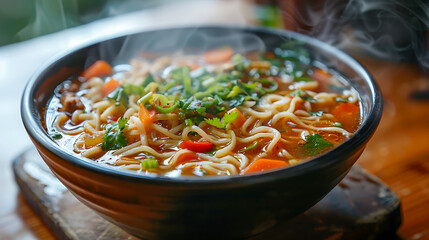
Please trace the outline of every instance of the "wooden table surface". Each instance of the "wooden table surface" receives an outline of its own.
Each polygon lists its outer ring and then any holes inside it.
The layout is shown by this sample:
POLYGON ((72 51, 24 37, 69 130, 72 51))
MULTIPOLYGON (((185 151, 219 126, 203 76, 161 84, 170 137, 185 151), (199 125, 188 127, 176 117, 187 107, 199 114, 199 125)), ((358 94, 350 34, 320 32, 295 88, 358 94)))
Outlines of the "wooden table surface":
MULTIPOLYGON (((429 239, 429 101, 417 101, 409 97, 412 92, 419 89, 429 89, 429 77, 424 75, 415 64, 390 62, 361 56, 355 56, 373 75, 381 87, 384 96, 385 104, 382 121, 358 163, 388 184, 402 199, 403 215, 403 224, 399 230, 398 235, 405 239, 429 239)), ((31 144, 20 122, 19 111, 19 102, 21 93, 26 81, 31 74, 43 61, 54 55, 57 51, 83 41, 79 36, 83 36, 83 31, 88 40, 88 33, 95 28, 91 26, 56 34, 46 37, 10 47, 0 49, 0 110, 0 126, 3 126, 0 145, 0 151, 3 157, 0 162, 0 239, 55 239, 52 234, 20 195, 12 176, 11 169, 11 161, 13 157, 31 144), (69 40, 54 47, 50 43, 57 43, 61 39, 69 40), (39 49, 39 54, 32 54, 34 49, 39 49)), ((231 13, 221 13, 228 15, 227 20, 236 23, 246 22, 240 16, 235 19, 230 17, 231 13)), ((187 19, 183 24, 192 23, 191 19, 187 19)), ((211 15, 203 12, 201 16, 211 15)), ((231 11, 238 6, 231 6, 231 11)))

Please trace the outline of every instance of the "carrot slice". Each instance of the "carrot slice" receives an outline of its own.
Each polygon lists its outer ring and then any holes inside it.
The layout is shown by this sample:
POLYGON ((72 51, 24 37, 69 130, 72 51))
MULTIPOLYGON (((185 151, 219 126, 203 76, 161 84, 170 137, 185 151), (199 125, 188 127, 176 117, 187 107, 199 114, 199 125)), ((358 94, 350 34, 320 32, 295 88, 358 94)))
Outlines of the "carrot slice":
POLYGON ((215 63, 219 63, 227 61, 231 58, 234 53, 234 50, 230 47, 224 47, 222 48, 214 49, 207 51, 203 54, 203 58, 205 62, 211 64, 215 63))
POLYGON ((245 174, 256 172, 260 172, 272 169, 280 168, 288 166, 288 163, 285 162, 280 160, 264 159, 260 159, 256 161, 248 168, 248 169, 244 171, 244 175, 245 174))
POLYGON ((177 165, 189 162, 193 160, 198 160, 198 156, 195 153, 191 152, 186 152, 181 154, 180 154, 177 159, 176 163, 177 165))
POLYGON ((90 79, 93 77, 102 77, 110 75, 113 73, 113 70, 109 63, 106 63, 108 62, 101 60, 99 60, 97 61, 85 70, 82 72, 81 77, 82 77, 88 80, 89 79, 90 79))
POLYGON ((332 75, 328 72, 324 70, 318 68, 316 69, 315 69, 313 74, 313 78, 323 83, 325 83, 329 82, 329 79, 332 78, 332 75))
POLYGON ((332 112, 332 113, 340 123, 342 123, 346 129, 353 129, 358 125, 359 121, 359 114, 360 110, 358 106, 352 103, 342 103, 336 107, 332 112))
POLYGON ((105 83, 101 89, 101 93, 104 98, 106 96, 113 91, 118 87, 120 86, 120 83, 112 78, 107 82, 105 83))
POLYGON ((239 128, 245 123, 246 119, 242 113, 236 108, 234 108, 230 110, 229 109, 228 113, 236 112, 238 113, 238 117, 231 123, 234 127, 239 128))
POLYGON ((150 111, 146 109, 143 105, 140 105, 139 114, 139 118, 145 128, 145 129, 147 132, 151 129, 148 128, 150 124, 151 124, 155 121, 156 117, 156 110, 154 109, 150 110, 150 111))

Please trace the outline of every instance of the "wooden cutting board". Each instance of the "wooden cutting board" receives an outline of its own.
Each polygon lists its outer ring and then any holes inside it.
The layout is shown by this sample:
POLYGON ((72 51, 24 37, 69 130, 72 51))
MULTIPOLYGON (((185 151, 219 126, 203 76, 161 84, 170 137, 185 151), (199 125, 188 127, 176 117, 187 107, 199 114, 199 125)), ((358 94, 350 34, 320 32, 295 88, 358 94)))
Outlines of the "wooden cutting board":
MULTIPOLYGON (((354 166, 344 180, 337 186, 322 200, 312 208, 299 216, 272 229, 258 236, 250 238, 251 240, 274 239, 325 239, 329 240, 340 239, 394 239, 396 231, 401 223, 400 200, 385 184, 358 166, 354 166)), ((53 175, 38 155, 34 148, 26 151, 15 159, 13 165, 16 180, 24 197, 41 218, 59 239, 81 240, 90 239, 137 239, 119 228, 103 219, 93 211, 78 201, 53 175)))

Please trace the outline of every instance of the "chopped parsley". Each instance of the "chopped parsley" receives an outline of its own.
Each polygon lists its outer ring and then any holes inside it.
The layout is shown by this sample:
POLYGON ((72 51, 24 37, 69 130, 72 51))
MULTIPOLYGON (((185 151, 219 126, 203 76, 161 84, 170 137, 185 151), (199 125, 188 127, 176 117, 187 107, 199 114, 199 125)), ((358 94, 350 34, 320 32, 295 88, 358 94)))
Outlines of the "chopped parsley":
POLYGON ((333 147, 333 144, 323 138, 321 135, 317 134, 311 134, 313 135, 308 135, 306 138, 306 143, 303 145, 302 146, 304 150, 307 155, 312 156, 316 155, 322 152, 331 147, 333 147))
POLYGON ((55 132, 50 134, 51 138, 56 139, 54 140, 58 140, 62 138, 63 137, 62 134, 58 133, 59 132, 55 132))
POLYGON ((232 122, 238 117, 238 113, 234 111, 235 112, 227 113, 225 114, 222 119, 220 119, 216 117, 211 119, 205 118, 204 121, 211 125, 221 129, 225 129, 228 124, 232 122))
POLYGON ((102 138, 104 142, 102 143, 101 148, 104 151, 119 149, 126 146, 128 142, 127 138, 124 136, 123 131, 129 119, 125 118, 120 118, 117 123, 112 124, 111 126, 107 128, 106 134, 102 138))
POLYGON ((310 102, 316 102, 316 100, 308 94, 305 90, 298 89, 288 94, 288 96, 299 97, 304 100, 310 102))

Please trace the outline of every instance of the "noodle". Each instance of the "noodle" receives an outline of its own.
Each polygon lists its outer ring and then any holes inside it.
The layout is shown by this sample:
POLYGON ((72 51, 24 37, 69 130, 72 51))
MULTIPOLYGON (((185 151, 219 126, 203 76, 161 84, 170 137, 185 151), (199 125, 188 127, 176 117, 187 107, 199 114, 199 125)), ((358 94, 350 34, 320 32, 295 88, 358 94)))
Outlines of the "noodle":
MULTIPOLYGON (((312 80, 310 75, 305 75, 306 80, 294 82, 297 77, 285 71, 272 75, 263 69, 240 70, 239 76, 233 79, 221 80, 227 74, 237 74, 238 67, 231 63, 208 64, 202 76, 196 70, 191 73, 182 63, 196 63, 201 61, 199 56, 186 56, 179 54, 171 57, 163 56, 151 62, 137 59, 131 60, 129 71, 122 73, 123 79, 118 79, 117 87, 105 93, 108 80, 96 76, 82 83, 76 82, 80 93, 64 90, 61 94, 60 101, 64 107, 47 106, 56 112, 55 121, 46 125, 51 133, 59 132, 73 142, 73 151, 81 156, 93 159, 100 163, 117 166, 122 169, 136 171, 142 174, 153 173, 165 174, 178 172, 183 175, 221 175, 244 174, 253 169, 256 161, 281 161, 288 165, 295 164, 314 155, 315 150, 318 154, 328 150, 351 136, 359 124, 358 96, 351 88, 340 92, 319 90, 328 88, 321 82, 312 80), (337 111, 343 105, 356 110, 351 117, 339 116, 337 111), (325 149, 308 149, 313 141, 324 141, 325 149), (258 77, 251 75, 252 70, 256 70, 258 77), (79 99, 86 103, 79 104, 79 99), (195 81, 201 81, 196 86, 195 81)), ((335 76, 328 76, 328 81, 336 81, 335 76)), ((322 71, 313 67, 313 71, 322 71)))

